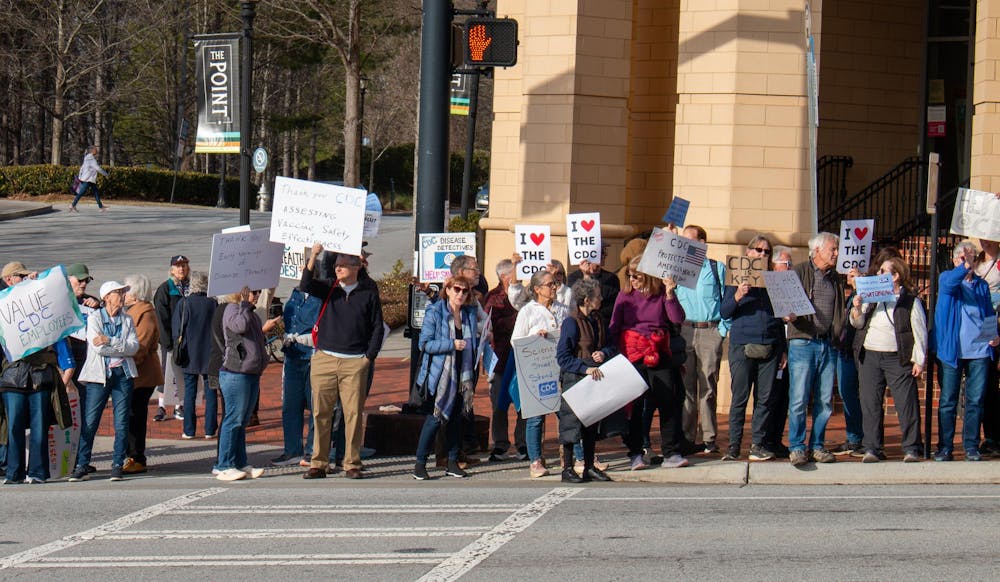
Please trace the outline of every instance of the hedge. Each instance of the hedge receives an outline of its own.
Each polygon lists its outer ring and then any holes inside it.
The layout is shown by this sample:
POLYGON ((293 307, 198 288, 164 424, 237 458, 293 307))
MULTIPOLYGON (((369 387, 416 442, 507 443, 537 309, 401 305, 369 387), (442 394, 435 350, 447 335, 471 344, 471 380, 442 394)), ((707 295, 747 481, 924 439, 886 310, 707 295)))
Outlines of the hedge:
MULTIPOLYGON (((109 177, 98 176, 98 184, 103 198, 115 199, 161 201, 169 200, 175 173, 168 170, 137 167, 111 167, 107 169, 109 177)), ((18 195, 39 196, 54 194, 70 194, 72 183, 78 170, 75 166, 28 165, 24 166, 8 166, 0 168, 0 198, 18 195)), ((176 177, 175 202, 209 206, 214 206, 218 198, 219 175, 188 172, 179 172, 176 177)), ((226 176, 226 204, 231 207, 239 206, 239 178, 226 176)))

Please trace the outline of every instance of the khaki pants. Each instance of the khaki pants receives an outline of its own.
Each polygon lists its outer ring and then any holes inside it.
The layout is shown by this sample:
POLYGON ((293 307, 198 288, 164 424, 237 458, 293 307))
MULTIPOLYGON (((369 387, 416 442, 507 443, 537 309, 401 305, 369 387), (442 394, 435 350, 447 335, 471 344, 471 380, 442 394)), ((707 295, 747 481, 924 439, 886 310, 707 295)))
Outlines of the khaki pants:
POLYGON ((682 336, 686 342, 686 370, 683 378, 685 391, 683 422, 684 438, 693 443, 697 441, 699 427, 705 442, 714 442, 717 435, 716 403, 717 397, 717 388, 721 362, 723 338, 719 334, 718 327, 695 328, 685 325, 682 329, 682 336))
POLYGON ((330 440, 334 408, 339 399, 342 405, 345 427, 345 442, 344 469, 362 469, 360 450, 363 438, 362 416, 365 402, 365 389, 369 364, 367 357, 353 358, 341 358, 329 355, 321 351, 316 351, 311 360, 312 411, 314 422, 314 438, 311 468, 325 469, 329 466, 330 440))

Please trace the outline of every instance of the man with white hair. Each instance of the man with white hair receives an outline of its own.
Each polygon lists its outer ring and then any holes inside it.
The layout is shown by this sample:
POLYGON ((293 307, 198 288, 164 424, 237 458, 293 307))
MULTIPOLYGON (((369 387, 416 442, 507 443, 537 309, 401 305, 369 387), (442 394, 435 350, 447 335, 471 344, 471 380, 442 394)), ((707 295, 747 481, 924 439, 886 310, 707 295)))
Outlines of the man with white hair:
POLYGON ((833 233, 822 232, 809 239, 809 260, 793 268, 815 310, 815 314, 804 316, 788 314, 787 336, 788 340, 788 368, 790 376, 788 417, 790 461, 794 466, 802 466, 811 459, 821 463, 835 462, 835 456, 824 448, 825 429, 832 412, 831 401, 835 375, 834 350, 846 347, 841 345, 846 318, 846 304, 844 284, 834 268, 838 255, 839 238, 833 233), (813 423, 808 444, 806 440, 806 416, 811 398, 813 423))

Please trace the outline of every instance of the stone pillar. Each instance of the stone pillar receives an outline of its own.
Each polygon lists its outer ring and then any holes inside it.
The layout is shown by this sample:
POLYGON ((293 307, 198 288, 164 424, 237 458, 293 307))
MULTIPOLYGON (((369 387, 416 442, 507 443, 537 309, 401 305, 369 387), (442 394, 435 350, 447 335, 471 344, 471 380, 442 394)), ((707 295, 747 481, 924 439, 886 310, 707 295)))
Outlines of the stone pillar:
POLYGON ((1000 0, 978 0, 976 18, 973 104, 971 170, 970 187, 974 189, 996 192, 1000 191, 1000 175, 996 170, 1000 165, 1000 29, 1000 0))

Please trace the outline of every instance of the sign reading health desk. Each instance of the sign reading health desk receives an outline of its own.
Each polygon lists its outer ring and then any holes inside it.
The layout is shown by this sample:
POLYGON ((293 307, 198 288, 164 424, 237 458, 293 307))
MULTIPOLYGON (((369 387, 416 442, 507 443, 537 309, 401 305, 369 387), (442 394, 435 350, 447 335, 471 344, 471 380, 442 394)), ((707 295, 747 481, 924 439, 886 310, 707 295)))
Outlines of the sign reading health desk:
POLYGON ((550 227, 546 225, 515 225, 515 252, 521 256, 522 260, 516 265, 516 279, 521 280, 529 279, 535 272, 545 269, 552 261, 551 252, 550 227))
POLYGON ((7 360, 13 362, 51 345, 82 327, 84 323, 79 307, 62 265, 58 265, 39 274, 37 278, 25 280, 0 292, 0 340, 7 360))
POLYGON ((451 274, 451 263, 458 257, 467 255, 476 256, 476 238, 475 233, 434 233, 432 234, 420 234, 419 239, 420 248, 418 266, 421 282, 436 283, 445 281, 451 274))
POLYGON ((266 289, 278 287, 285 246, 279 243, 270 242, 269 229, 259 229, 241 232, 223 233, 213 235, 212 251, 209 271, 208 296, 217 296, 239 292, 245 287, 252 289, 266 289))
POLYGON ((555 357, 559 337, 555 334, 541 335, 534 334, 524 338, 514 339, 511 343, 515 358, 520 402, 520 411, 522 418, 530 418, 556 412, 559 408, 561 401, 559 385, 559 367, 555 357))
POLYGON ((891 274, 884 274, 875 276, 859 277, 854 278, 856 292, 861 299, 863 303, 875 303, 891 301, 895 300, 894 282, 891 274))
POLYGON ((674 234, 666 230, 654 227, 651 235, 639 264, 639 271, 659 279, 672 276, 678 285, 692 289, 696 287, 699 274, 707 253, 707 245, 674 234))
POLYGON ((839 255, 837 261, 837 273, 846 274, 852 269, 857 269, 861 272, 865 272, 869 269, 874 229, 874 220, 870 219, 842 221, 839 237, 839 255))
POLYGON ((798 276, 794 271, 764 271, 763 275, 765 280, 767 292, 776 318, 783 318, 791 313, 797 316, 815 314, 815 309, 805 292, 798 276))
POLYGON ((270 241, 282 243, 296 249, 311 246, 318 241, 328 251, 360 256, 362 245, 367 193, 363 190, 283 177, 277 177, 276 181, 270 233, 270 241))
POLYGON ((602 243, 600 213, 580 213, 578 214, 568 214, 566 219, 567 242, 570 265, 579 265, 582 261, 601 262, 601 250, 602 243))
POLYGON ((1000 201, 995 194, 989 192, 960 188, 957 195, 950 233, 995 241, 1000 240, 1000 201))

